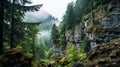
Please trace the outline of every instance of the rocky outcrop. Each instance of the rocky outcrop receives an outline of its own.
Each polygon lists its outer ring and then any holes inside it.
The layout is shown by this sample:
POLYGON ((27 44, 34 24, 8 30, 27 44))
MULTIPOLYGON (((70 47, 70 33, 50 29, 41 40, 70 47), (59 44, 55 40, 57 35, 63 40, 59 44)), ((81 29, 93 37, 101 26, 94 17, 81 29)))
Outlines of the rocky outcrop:
POLYGON ((85 66, 81 63, 77 62, 78 63, 74 63, 72 67, 83 67, 85 66))
POLYGON ((66 37, 67 45, 74 45, 75 44, 74 37, 74 30, 68 30, 67 32, 66 30, 65 37, 66 37))
POLYGON ((56 47, 55 45, 51 48, 53 49, 53 53, 57 55, 62 55, 60 56, 64 55, 64 52, 62 51, 62 47, 56 47))
POLYGON ((31 67, 32 58, 24 54, 23 53, 23 52, 18 49, 14 48, 12 49, 11 49, 7 51, 6 52, 3 57, 2 60, 2 67, 31 67))
POLYGON ((98 9, 94 10, 93 15, 95 16, 91 17, 90 15, 91 14, 89 14, 85 16, 83 21, 85 26, 84 28, 85 36, 87 36, 90 41, 91 48, 95 48, 94 47, 103 43, 109 42, 111 40, 115 39, 120 38, 120 4, 117 2, 111 2, 111 3, 104 5, 103 6, 101 9, 98 9))
POLYGON ((114 41, 112 42, 106 43, 108 44, 98 46, 93 49, 88 53, 88 57, 86 61, 89 63, 86 63, 85 67, 97 67, 95 66, 100 67, 119 67, 120 63, 120 39, 116 39, 115 43, 114 41))
POLYGON ((80 49, 80 46, 84 36, 84 32, 83 28, 84 30, 84 25, 80 23, 81 24, 76 25, 74 33, 74 38, 75 44, 78 49, 80 49))
POLYGON ((84 37, 84 24, 80 23, 81 24, 76 25, 74 30, 70 30, 66 31, 65 35, 67 43, 67 45, 75 45, 79 50, 80 48, 80 46, 82 41, 84 37))
POLYGON ((74 30, 71 30, 67 31, 65 35, 66 35, 67 46, 68 45, 76 45, 76 46, 79 50, 82 41, 85 36, 87 36, 90 42, 91 49, 99 45, 110 41, 111 40, 115 39, 120 38, 120 3, 119 3, 120 1, 118 2, 113 1, 109 3, 98 7, 98 8, 93 11, 93 15, 92 17, 90 12, 88 15, 84 16, 82 22, 79 22, 81 23, 76 25, 74 30))
POLYGON ((120 38, 120 1, 117 2, 114 0, 112 1, 107 4, 101 6, 101 5, 97 8, 85 16, 83 18, 81 22, 77 24, 76 25, 75 27, 70 30, 68 30, 65 32, 65 36, 67 44, 65 45, 75 45, 79 50, 81 45, 81 44, 84 38, 87 37, 90 43, 89 44, 91 48, 91 49, 102 44, 109 42, 114 39, 120 38))

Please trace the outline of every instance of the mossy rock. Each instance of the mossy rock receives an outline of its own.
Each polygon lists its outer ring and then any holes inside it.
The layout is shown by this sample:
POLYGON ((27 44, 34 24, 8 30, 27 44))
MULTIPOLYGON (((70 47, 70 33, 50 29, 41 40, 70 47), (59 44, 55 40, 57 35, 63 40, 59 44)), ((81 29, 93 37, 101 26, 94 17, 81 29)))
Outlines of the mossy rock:
POLYGON ((69 62, 67 57, 63 57, 60 61, 60 63, 63 67, 64 66, 70 63, 71 62, 69 62))
POLYGON ((97 67, 95 66, 102 67, 113 67, 111 66, 119 67, 120 63, 120 43, 118 43, 116 44, 117 41, 120 41, 120 38, 119 40, 117 39, 112 41, 115 41, 111 43, 111 42, 105 44, 100 46, 98 46, 94 48, 88 53, 88 58, 87 56, 88 63, 84 63, 87 65, 84 67, 97 67))
POLYGON ((84 67, 83 63, 75 62, 77 63, 74 63, 72 67, 84 67))
POLYGON ((15 48, 11 49, 5 52, 5 54, 3 56, 2 63, 3 67, 17 67, 15 66, 20 67, 31 67, 31 61, 32 61, 31 57, 29 57, 23 54, 23 52, 15 48))

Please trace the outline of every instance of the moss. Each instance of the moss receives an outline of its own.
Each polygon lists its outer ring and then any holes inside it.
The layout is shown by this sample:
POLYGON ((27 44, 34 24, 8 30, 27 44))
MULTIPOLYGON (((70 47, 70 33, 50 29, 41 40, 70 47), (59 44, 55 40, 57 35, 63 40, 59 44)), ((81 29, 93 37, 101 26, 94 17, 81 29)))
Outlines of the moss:
POLYGON ((86 15, 82 17, 82 21, 84 21, 90 18, 87 18, 91 16, 91 13, 88 14, 86 14, 86 15))
POLYGON ((117 43, 115 42, 120 42, 120 39, 116 39, 112 41, 112 44, 111 42, 107 43, 103 44, 105 45, 98 46, 91 50, 88 54, 88 59, 84 61, 86 62, 83 62, 87 65, 91 65, 91 64, 96 66, 97 65, 102 65, 103 67, 104 63, 106 65, 111 63, 115 63, 115 65, 118 65, 119 61, 118 60, 120 57, 120 53, 119 46, 120 48, 120 43, 115 44, 117 43), (90 60, 91 59, 93 60, 90 60))
MULTIPOLYGON (((101 19, 107 16, 107 17, 110 16, 108 13, 104 15, 103 14, 103 13, 100 14, 95 16, 93 20, 95 22, 99 21, 99 19, 101 19), (98 17, 101 16, 100 18, 98 17)), ((98 9, 94 9, 93 12, 96 13, 101 12, 98 10, 105 8, 103 9, 107 9, 107 8, 109 4, 107 4, 103 5, 101 7, 101 5, 96 8, 98 9)), ((91 15, 91 13, 87 14, 86 15, 82 17, 82 21, 86 21, 86 20, 91 18, 89 18, 91 15)))
POLYGON ((104 30, 106 29, 100 26, 91 26, 93 27, 88 27, 84 30, 86 30, 86 32, 90 31, 94 33, 99 33, 103 30, 104 30))
POLYGON ((69 33, 73 33, 75 31, 73 30, 68 30, 65 32, 69 33))
POLYGON ((106 5, 101 5, 97 7, 98 8, 93 11, 93 12, 97 12, 101 9, 107 9, 107 8, 109 4, 104 4, 106 5))
POLYGON ((20 67, 26 67, 24 66, 29 67, 31 67, 31 64, 32 58, 25 55, 24 54, 21 50, 14 48, 13 49, 7 50, 4 55, 2 59, 4 59, 2 61, 3 67, 9 67, 7 66, 12 67, 17 66, 19 63, 20 67))
POLYGON ((120 44, 120 38, 116 39, 115 39, 107 43, 108 44, 112 44, 117 43, 115 44, 120 44))
POLYGON ((114 32, 120 30, 120 28, 107 28, 99 26, 94 26, 90 27, 86 27, 85 29, 85 32, 91 32, 95 34, 102 32, 111 32, 109 31, 114 32))
POLYGON ((81 60, 85 60, 87 57, 86 53, 82 53, 78 54, 78 55, 80 59, 81 60))
POLYGON ((94 17, 94 22, 98 21, 99 19, 97 16, 95 19, 94 17))
POLYGON ((102 27, 98 26, 94 26, 92 29, 93 33, 99 33, 101 31, 102 27))
POLYGON ((60 65, 64 66, 68 64, 69 64, 69 59, 66 57, 62 57, 62 59, 60 61, 60 65))

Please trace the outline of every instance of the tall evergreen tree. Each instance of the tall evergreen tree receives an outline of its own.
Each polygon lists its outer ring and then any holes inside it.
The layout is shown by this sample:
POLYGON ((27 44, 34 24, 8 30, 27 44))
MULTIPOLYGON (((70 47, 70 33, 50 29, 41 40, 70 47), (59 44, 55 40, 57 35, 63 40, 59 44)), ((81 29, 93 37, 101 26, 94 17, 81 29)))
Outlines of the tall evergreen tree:
POLYGON ((4 4, 5 0, 1 0, 0 3, 0 56, 3 52, 3 29, 4 17, 4 4))
POLYGON ((19 0, 21 1, 17 0, 15 0, 7 2, 12 5, 9 7, 12 8, 11 17, 11 35, 10 48, 12 48, 16 46, 14 42, 15 28, 17 22, 18 24, 18 20, 20 22, 22 22, 21 19, 23 18, 26 11, 37 11, 42 5, 26 6, 25 5, 26 3, 30 4, 31 2, 28 0, 19 0))
POLYGON ((55 44, 57 47, 59 43, 59 32, 56 25, 54 24, 52 28, 51 34, 51 38, 54 45, 55 44))
POLYGON ((85 14, 89 13, 90 10, 89 9, 90 3, 89 5, 90 1, 91 0, 77 0, 74 7, 74 11, 76 16, 76 22, 80 23, 79 22, 83 19, 82 18, 85 14))
POLYGON ((73 9, 74 7, 74 2, 72 2, 68 4, 66 13, 64 17, 65 22, 66 26, 67 31, 68 30, 73 28, 76 23, 75 22, 75 14, 73 9))
POLYGON ((30 0, 1 0, 0 3, 0 54, 4 53, 3 52, 3 46, 5 46, 7 44, 9 44, 9 40, 10 30, 11 27, 11 42, 10 47, 12 48, 16 46, 17 44, 21 43, 23 39, 26 39, 25 35, 26 36, 28 36, 29 33, 27 32, 30 30, 27 30, 28 25, 23 25, 22 22, 23 17, 24 19, 25 12, 30 11, 38 11, 39 9, 42 5, 43 4, 30 6, 25 6, 25 4, 29 4, 31 3, 30 0), (6 44, 4 45, 2 44, 6 44))
POLYGON ((66 39, 65 35, 66 27, 64 21, 62 21, 59 26, 60 31, 59 29, 60 33, 60 35, 59 40, 61 41, 59 41, 60 45, 63 45, 61 46, 66 47, 66 39))

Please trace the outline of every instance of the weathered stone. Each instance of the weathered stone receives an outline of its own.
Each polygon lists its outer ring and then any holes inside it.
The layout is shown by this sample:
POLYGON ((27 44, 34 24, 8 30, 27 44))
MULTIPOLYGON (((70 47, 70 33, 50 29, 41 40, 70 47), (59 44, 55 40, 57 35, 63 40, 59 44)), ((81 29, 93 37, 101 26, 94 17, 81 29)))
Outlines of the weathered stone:
POLYGON ((74 63, 72 67, 83 67, 85 66, 81 63, 77 63, 79 62, 75 63, 74 63))
POLYGON ((120 38, 120 33, 118 33, 120 29, 120 9, 119 9, 120 7, 117 5, 120 5, 120 3, 115 3, 117 4, 111 3, 109 3, 107 7, 105 7, 109 9, 104 10, 104 8, 99 10, 95 12, 94 12, 93 16, 94 14, 94 22, 91 22, 90 18, 91 20, 90 14, 86 16, 84 21, 83 21, 85 25, 85 33, 88 38, 90 41, 91 48, 93 48, 97 46, 99 44, 105 43, 110 41, 111 40, 115 39, 120 38), (102 28, 100 29, 99 27, 98 30, 93 26, 97 26, 96 25, 100 27, 102 28), (96 29, 91 29, 94 27, 96 29), (95 31, 97 31, 100 30, 98 34, 98 32, 95 31), (87 33, 86 31, 87 28, 87 33), (117 30, 118 32, 115 31, 117 30), (94 25, 91 25, 92 24, 94 25))
POLYGON ((92 60, 99 54, 97 52, 94 52, 88 56, 89 61, 90 60, 92 60))
POLYGON ((31 64, 32 58, 23 54, 22 51, 19 50, 15 48, 10 50, 9 50, 4 54, 2 62, 3 67, 31 67, 31 64))
POLYGON ((119 60, 120 56, 120 47, 119 49, 120 45, 120 42, 119 44, 115 44, 117 41, 120 41, 120 39, 118 40, 118 38, 116 42, 116 40, 113 40, 113 41, 103 45, 96 47, 93 49, 88 53, 88 57, 89 63, 85 64, 88 65, 85 67, 97 67, 95 66, 102 67, 119 67, 120 63, 120 58, 119 60))
POLYGON ((114 59, 119 57, 120 55, 120 51, 119 50, 115 51, 117 50, 113 51, 110 55, 110 59, 114 59))
POLYGON ((99 63, 97 64, 102 65, 107 64, 107 61, 106 60, 102 60, 97 62, 99 63))

